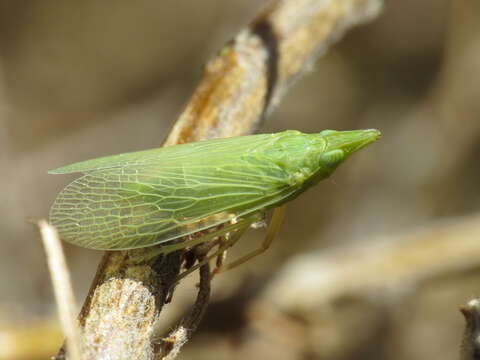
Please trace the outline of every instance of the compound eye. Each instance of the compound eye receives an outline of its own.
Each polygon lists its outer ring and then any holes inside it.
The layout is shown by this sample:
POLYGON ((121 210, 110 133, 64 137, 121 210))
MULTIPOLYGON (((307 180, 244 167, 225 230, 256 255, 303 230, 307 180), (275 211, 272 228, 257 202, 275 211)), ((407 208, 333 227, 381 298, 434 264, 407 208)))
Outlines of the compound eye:
POLYGON ((328 151, 324 153, 320 156, 320 165, 328 168, 335 167, 341 163, 344 159, 345 158, 345 154, 343 150, 339 149, 335 149, 335 150, 328 151))

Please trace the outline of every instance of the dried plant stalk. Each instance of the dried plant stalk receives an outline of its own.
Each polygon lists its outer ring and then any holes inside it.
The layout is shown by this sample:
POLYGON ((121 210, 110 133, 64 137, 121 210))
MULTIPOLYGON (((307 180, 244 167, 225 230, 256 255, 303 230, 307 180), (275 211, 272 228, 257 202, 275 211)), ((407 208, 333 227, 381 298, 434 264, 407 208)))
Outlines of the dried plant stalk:
MULTIPOLYGON (((283 0, 274 2, 206 65, 204 76, 164 144, 166 146, 211 138, 241 135, 253 132, 294 81, 309 68, 321 53, 350 27, 373 18, 379 11, 382 0, 283 0)), ((152 342, 154 326, 167 298, 167 294, 180 268, 181 254, 176 252, 148 263, 133 263, 130 259, 131 252, 112 252, 105 255, 100 265, 88 296, 80 315, 87 359, 154 359, 154 354, 152 342)))
POLYGON ((44 220, 39 220, 37 223, 46 253, 47 261, 54 291, 58 309, 60 321, 64 333, 66 337, 66 341, 69 353, 70 360, 82 360, 82 349, 77 321, 75 315, 76 309, 70 275, 67 266, 60 239, 55 228, 44 220))
MULTIPOLYGON (((288 262, 264 292, 261 302, 270 308, 274 303, 276 308, 289 313, 295 311, 309 313, 323 304, 332 303, 337 299, 349 296, 359 297, 366 296, 370 293, 382 293, 386 300, 394 298, 398 301, 398 293, 405 290, 439 277, 468 270, 478 266, 478 254, 480 250, 480 213, 468 216, 435 222, 427 226, 406 233, 354 244, 343 245, 324 250, 320 253, 312 253, 300 255, 288 262), (397 294, 395 297, 390 295, 392 290, 397 294), (322 274, 322 276, 312 276, 312 274, 322 274)), ((477 299, 476 310, 480 309, 477 299)), ((380 297, 376 294, 376 299, 380 302, 380 297)))

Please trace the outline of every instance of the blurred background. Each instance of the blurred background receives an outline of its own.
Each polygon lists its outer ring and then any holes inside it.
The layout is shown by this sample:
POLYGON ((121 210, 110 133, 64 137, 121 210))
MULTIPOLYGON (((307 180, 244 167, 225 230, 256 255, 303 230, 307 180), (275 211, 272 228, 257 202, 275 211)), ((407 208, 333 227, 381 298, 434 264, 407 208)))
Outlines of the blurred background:
MULTIPOLYGON (((309 132, 332 129, 379 128, 384 137, 346 162, 333 177, 290 204, 281 237, 267 253, 215 279, 211 305, 200 329, 178 358, 190 359, 264 359, 457 359, 464 324, 458 307, 480 293, 480 86, 480 2, 469 0, 389 0, 379 18, 348 33, 290 91, 259 131, 270 132, 293 129, 309 132)), ((46 170, 89 158, 156 147, 161 143, 199 80, 204 63, 258 13, 267 1, 147 1, 17 1, 0 1, 0 185, 3 190, 0 205, 0 359, 42 359, 55 353, 62 340, 44 254, 37 231, 25 221, 28 216, 46 217, 56 194, 75 176, 48 176, 46 170)), ((82 304, 102 253, 65 245, 78 302, 82 304)), ((177 293, 162 322, 166 329, 194 301, 196 276, 191 276, 177 293)), ((251 231, 233 251, 232 257, 257 246, 263 232, 251 231)))

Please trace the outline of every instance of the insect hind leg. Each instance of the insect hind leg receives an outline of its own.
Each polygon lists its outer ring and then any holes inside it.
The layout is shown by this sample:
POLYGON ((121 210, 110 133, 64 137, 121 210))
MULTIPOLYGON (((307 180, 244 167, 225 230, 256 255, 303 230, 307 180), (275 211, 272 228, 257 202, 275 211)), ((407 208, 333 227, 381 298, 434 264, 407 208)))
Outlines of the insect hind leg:
POLYGON ((232 269, 261 254, 267 250, 270 246, 274 239, 277 235, 284 218, 286 209, 286 205, 282 205, 274 210, 271 220, 268 226, 266 235, 260 247, 243 256, 232 262, 214 270, 214 274, 224 272, 232 269))

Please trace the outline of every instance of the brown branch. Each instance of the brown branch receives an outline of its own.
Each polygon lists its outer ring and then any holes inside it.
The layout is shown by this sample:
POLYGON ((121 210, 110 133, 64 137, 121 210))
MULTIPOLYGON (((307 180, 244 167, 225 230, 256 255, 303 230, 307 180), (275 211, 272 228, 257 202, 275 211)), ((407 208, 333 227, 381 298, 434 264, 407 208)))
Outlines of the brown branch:
POLYGON ((276 308, 285 312, 302 311, 306 313, 320 304, 333 303, 339 299, 351 296, 367 295, 371 292, 385 294, 385 300, 394 299, 398 300, 399 289, 410 289, 447 274, 457 273, 478 267, 478 255, 480 251, 480 213, 468 216, 433 222, 429 225, 406 233, 352 244, 341 245, 315 253, 298 256, 287 263, 268 286, 259 302, 270 308, 274 303, 276 308), (393 290, 396 296, 388 296, 393 290), (322 274, 322 276, 312 276, 312 274, 322 274))
POLYGON ((478 299, 473 299, 459 309, 463 315, 465 319, 466 325, 464 332, 461 349, 460 358, 462 360, 479 360, 480 358, 480 303, 478 299))
MULTIPOLYGON (((297 78, 310 67, 320 54, 346 30, 352 26, 370 19, 377 14, 382 0, 280 0, 274 2, 248 27, 243 30, 212 60, 206 66, 204 76, 164 144, 166 146, 205 139, 248 134, 256 129, 264 115, 268 113, 297 78)), ((180 268, 182 256, 181 252, 176 252, 150 262, 136 263, 132 261, 129 252, 113 252, 106 254, 98 269, 94 282, 80 314, 87 359, 153 359, 154 355, 152 341, 155 323, 168 297, 168 293, 180 268)))
POLYGON ((158 358, 165 360, 172 360, 178 355, 182 347, 188 340, 199 325, 207 308, 211 289, 210 284, 211 280, 210 267, 208 262, 200 267, 199 271, 200 275, 199 291, 198 294, 197 299, 190 313, 183 319, 178 327, 167 336, 162 339, 159 347, 155 352, 158 358))

